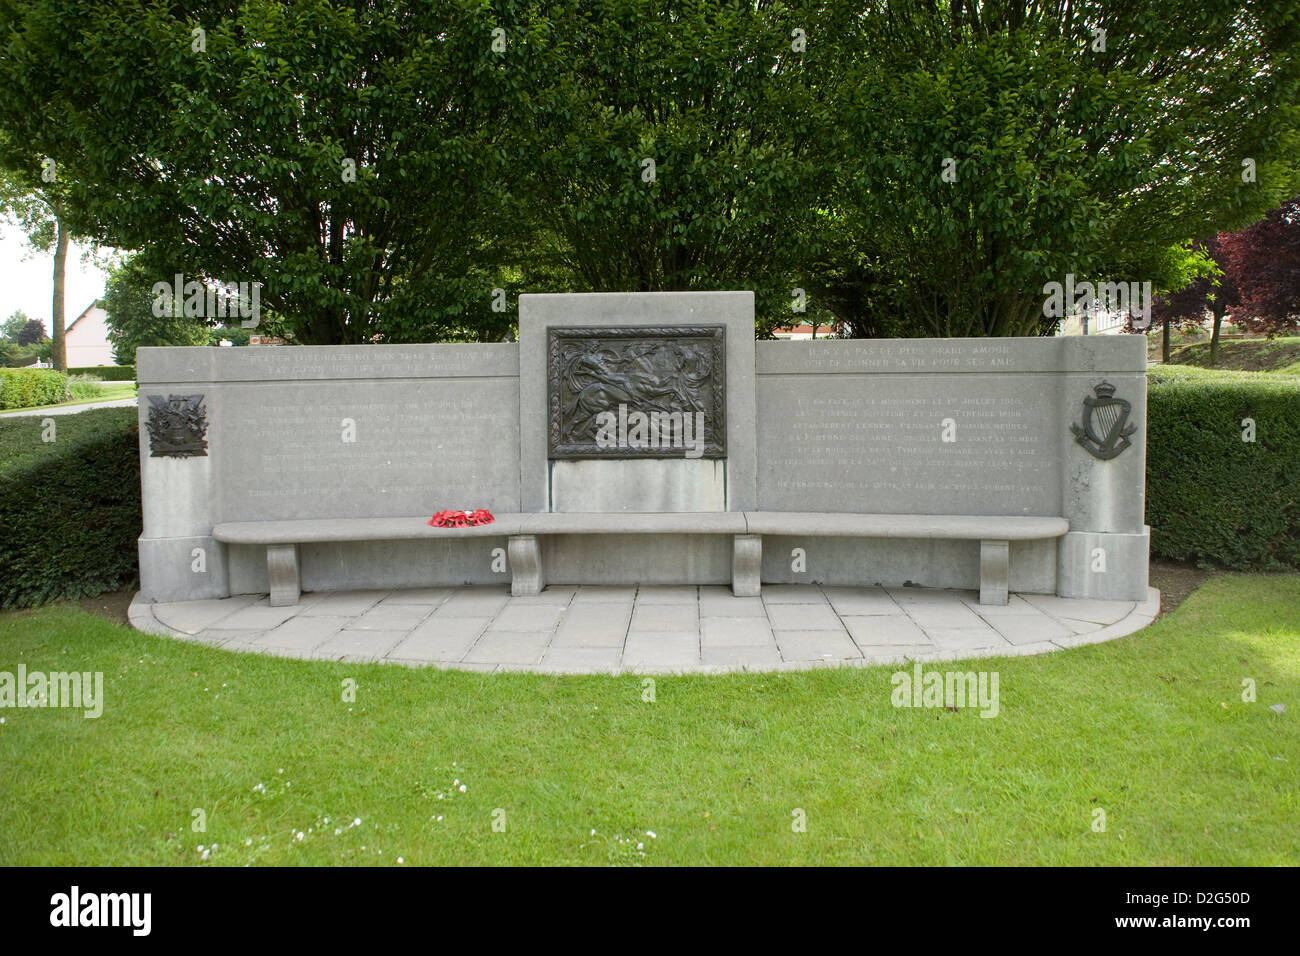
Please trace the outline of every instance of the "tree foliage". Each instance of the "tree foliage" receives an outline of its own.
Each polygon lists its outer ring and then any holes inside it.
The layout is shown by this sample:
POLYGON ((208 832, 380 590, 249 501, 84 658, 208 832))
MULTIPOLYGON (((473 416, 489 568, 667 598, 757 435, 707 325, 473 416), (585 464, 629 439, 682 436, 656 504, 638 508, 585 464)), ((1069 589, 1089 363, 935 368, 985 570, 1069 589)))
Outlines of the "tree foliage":
POLYGON ((1252 331, 1274 334, 1300 329, 1300 196, 1270 211, 1264 219, 1242 230, 1220 236, 1218 240, 1224 271, 1232 283, 1234 296, 1231 310, 1234 324, 1243 325, 1252 331))
POLYGON ((812 280, 862 334, 991 335, 1048 333, 1056 324, 1042 314, 1043 284, 1069 275, 1108 281, 1151 281, 1158 290, 1178 281, 1171 246, 1251 222, 1297 185, 1297 11, 1292 3, 1176 2, 958 2, 941 4, 889 1, 883 14, 863 17, 849 60, 841 128, 846 175, 826 222, 834 250, 813 265, 812 280), (1243 181, 1245 159, 1250 159, 1255 181, 1243 181))
POLYGON ((1300 24, 1293 0, 980 0, 885 0, 866 9, 847 0, 722 0, 332 0, 180 0, 0 0, 1 161, 31 170, 47 155, 63 170, 70 229, 116 247, 146 251, 155 279, 262 283, 263 304, 284 318, 286 335, 305 343, 504 338, 518 291, 757 290, 761 331, 789 321, 792 288, 807 288, 811 305, 856 335, 994 335, 1046 333, 1056 324, 1042 315, 1044 282, 1076 278, 1173 286, 1184 278, 1189 242, 1246 225, 1298 191, 1300 24))

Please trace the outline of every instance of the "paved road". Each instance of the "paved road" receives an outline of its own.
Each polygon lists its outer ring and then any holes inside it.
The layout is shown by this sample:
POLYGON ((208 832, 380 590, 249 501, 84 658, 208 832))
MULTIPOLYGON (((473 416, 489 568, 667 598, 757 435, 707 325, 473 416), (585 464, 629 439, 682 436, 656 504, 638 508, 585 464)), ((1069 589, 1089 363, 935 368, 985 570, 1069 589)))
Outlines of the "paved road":
POLYGON ((0 418, 41 416, 64 414, 73 414, 92 409, 103 408, 135 406, 138 400, 134 397, 103 402, 89 403, 80 405, 35 409, 4 413, 0 418))

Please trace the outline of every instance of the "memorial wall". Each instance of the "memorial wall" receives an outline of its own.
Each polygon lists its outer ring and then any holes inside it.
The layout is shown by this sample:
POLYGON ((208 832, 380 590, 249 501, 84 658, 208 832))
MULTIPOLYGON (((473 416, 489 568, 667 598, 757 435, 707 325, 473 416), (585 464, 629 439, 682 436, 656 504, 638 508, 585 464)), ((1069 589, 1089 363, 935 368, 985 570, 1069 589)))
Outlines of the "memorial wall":
MULTIPOLYGON (((519 344, 141 349, 138 354, 144 527, 140 542, 142 590, 148 600, 171 600, 267 590, 266 548, 215 541, 215 524, 303 519, 412 518, 444 509, 487 509, 497 514, 771 512, 1066 517, 1071 527, 1065 537, 1010 543, 1010 590, 1078 596, 1145 598, 1148 532, 1143 524, 1145 467, 1145 342, 1139 335, 1011 339, 754 342, 752 293, 521 295, 519 344), (639 413, 673 424, 662 447, 638 442, 639 413), (201 575, 192 569, 199 551, 206 563, 201 575)), ((980 542, 768 535, 761 551, 765 582, 978 587, 980 542)), ((303 590, 509 582, 509 572, 487 557, 507 547, 502 536, 301 544, 303 590)), ((560 528, 541 542, 550 583, 726 583, 731 575, 729 538, 719 533, 575 534, 560 528)))

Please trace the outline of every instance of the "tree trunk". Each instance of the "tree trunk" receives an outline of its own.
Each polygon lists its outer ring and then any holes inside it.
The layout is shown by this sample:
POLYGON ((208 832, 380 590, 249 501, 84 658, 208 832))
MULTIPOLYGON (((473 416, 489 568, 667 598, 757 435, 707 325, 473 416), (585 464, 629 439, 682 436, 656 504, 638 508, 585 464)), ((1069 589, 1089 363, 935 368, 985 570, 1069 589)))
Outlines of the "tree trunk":
POLYGON ((1168 365, 1171 361, 1171 322, 1167 320, 1163 323, 1162 336, 1162 363, 1168 365))
POLYGON ((51 360, 55 369, 66 372, 67 368, 65 334, 65 281, 66 261, 70 238, 61 217, 56 217, 57 235, 54 262, 52 307, 52 341, 51 360))
POLYGON ((1217 368, 1217 363, 1220 339, 1220 333, 1222 320, 1227 308, 1216 301, 1213 308, 1213 327, 1210 348, 1210 356, 1209 365, 1217 368))

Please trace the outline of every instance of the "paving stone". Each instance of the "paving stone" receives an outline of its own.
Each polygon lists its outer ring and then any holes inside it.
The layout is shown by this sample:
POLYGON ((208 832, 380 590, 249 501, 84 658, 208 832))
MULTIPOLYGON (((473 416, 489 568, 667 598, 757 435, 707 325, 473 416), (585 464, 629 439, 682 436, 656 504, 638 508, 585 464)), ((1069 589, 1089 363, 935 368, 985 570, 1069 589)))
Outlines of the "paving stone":
POLYGON ((218 630, 232 629, 237 630, 257 629, 262 630, 269 630, 298 615, 299 610, 298 606, 275 608, 269 607, 247 606, 236 611, 213 623, 209 629, 218 630))
POLYGON ((451 596, 456 589, 445 587, 418 589, 404 589, 393 591, 381 602, 381 606, 398 605, 433 605, 440 604, 451 596))
POLYGON ((465 618, 453 617, 439 619, 434 616, 426 620, 390 651, 388 657, 397 659, 427 661, 457 661, 461 659, 488 625, 490 618, 465 618))
POLYGON ((577 590, 576 586, 548 586, 540 594, 514 597, 510 598, 510 606, 530 606, 541 605, 566 607, 570 604, 577 590))
POLYGON ((898 647, 928 645, 930 642, 924 631, 914 620, 902 613, 891 615, 877 615, 862 617, 849 616, 842 619, 853 640, 861 647, 875 646, 898 647))
POLYGON ((826 598, 819 587, 815 585, 764 585, 761 590, 761 597, 765 604, 826 604, 826 598))
POLYGON ((512 600, 493 620, 491 627, 493 631, 513 631, 530 632, 535 631, 552 632, 565 614, 565 606, 556 604, 524 605, 517 604, 512 600))
POLYGON ((861 653, 849 636, 842 631, 818 630, 804 631, 774 630, 774 636, 782 657, 786 661, 802 661, 835 660, 862 657, 861 653))
POLYGON ((171 629, 189 634, 195 634, 215 624, 236 611, 253 604, 257 595, 242 595, 236 597, 156 604, 148 605, 156 620, 171 629))
POLYGON ((907 614, 927 631, 931 628, 953 629, 970 628, 977 630, 988 625, 972 608, 959 601, 953 601, 945 605, 933 605, 927 604, 911 605, 904 608, 907 614))
POLYGON ((700 633, 702 646, 711 647, 743 647, 772 642, 772 631, 766 619, 737 619, 705 618, 701 623, 700 633))
POLYGON ((1064 624, 1048 615, 1039 612, 1032 615, 1026 614, 992 615, 985 617, 990 625, 1009 642, 1016 645, 1048 642, 1072 635, 1074 632, 1064 624))
POLYGON ((589 585, 579 587, 573 598, 573 605, 582 605, 602 603, 629 604, 634 600, 637 588, 633 586, 593 586, 589 585))
POLYGON ((337 632, 323 643, 314 648, 314 652, 318 655, 358 661, 378 660, 384 657, 406 637, 406 631, 354 630, 346 629, 337 632))
POLYGON ((699 634, 693 631, 674 633, 662 633, 644 632, 629 633, 622 654, 622 667, 626 669, 688 670, 700 664, 699 634))
POLYGON ((503 632, 499 633, 487 632, 481 637, 464 657, 464 662, 471 663, 519 664, 526 665, 537 664, 550 641, 550 634, 540 632, 503 632))
POLYGON ((781 657, 774 642, 766 645, 746 646, 706 646, 702 649, 701 660, 703 665, 723 666, 737 668, 741 667, 754 668, 770 667, 781 663, 781 657))
POLYGON ((1104 625, 1108 625, 1120 620, 1133 610, 1136 602, 1087 599, 1070 599, 1047 595, 1023 595, 1026 601, 1054 616, 1104 625))
POLYGON ((966 601, 978 602, 979 596, 978 591, 972 590, 928 588, 913 588, 904 587, 884 589, 894 600, 907 609, 914 605, 947 606, 966 601))
POLYGON ((813 605, 805 604, 773 604, 765 600, 769 619, 774 630, 834 630, 843 631, 843 626, 837 614, 828 604, 813 605))
POLYGON ((545 652, 539 666, 553 672, 577 673, 606 672, 615 670, 619 668, 621 653, 620 648, 594 647, 559 647, 551 646, 545 652))
POLYGON ((1004 647, 1011 643, 991 628, 985 626, 982 630, 977 628, 962 628, 952 629, 942 628, 926 629, 926 633, 937 651, 957 650, 962 651, 1004 647))
POLYGON ((631 603, 589 605, 585 606, 575 604, 568 609, 556 632, 554 640, 557 646, 611 647, 622 647, 632 611, 631 603))
POLYGON ((860 588, 769 587, 778 600, 737 599, 723 586, 645 589, 634 603, 632 587, 560 587, 529 598, 511 598, 501 586, 482 588, 314 592, 291 608, 271 608, 265 596, 133 606, 132 624, 156 626, 160 633, 241 653, 252 652, 304 659, 374 661, 488 672, 531 670, 546 673, 609 673, 614 671, 720 673, 747 670, 789 671, 830 666, 889 666, 916 659, 931 662, 1020 656, 1122 637, 1149 624, 1158 608, 1158 591, 1145 603, 1061 599, 1048 595, 1013 595, 1007 606, 980 606, 974 591, 860 588), (1092 618, 1111 618, 1120 612, 1120 620, 1104 624, 1092 618), (186 629, 221 616, 191 633, 186 629))
POLYGON ((326 592, 310 603, 303 606, 302 614, 310 616, 319 615, 336 616, 341 615, 358 616, 385 598, 391 592, 380 590, 350 590, 348 591, 326 592))
POLYGON ((229 644, 236 644, 247 645, 263 634, 262 630, 205 630, 191 636, 181 636, 180 639, 193 641, 219 647, 223 647, 229 644))
POLYGON ((412 604, 404 605, 391 605, 380 603, 354 619, 349 628, 360 630, 389 630, 407 632, 422 622, 434 610, 431 605, 412 604))
POLYGON ((923 660, 932 659, 936 652, 934 645, 929 643, 920 645, 860 646, 865 661, 875 664, 901 664, 916 660, 923 660))
POLYGON ((833 608, 842 616, 895 615, 901 613, 901 608, 885 589, 879 588, 825 588, 824 591, 833 608))
POLYGON ((1006 605, 984 605, 979 603, 978 596, 963 598, 961 602, 982 616, 989 619, 1013 616, 1030 615, 1040 615, 1045 613, 1019 595, 1012 594, 1006 605))
POLYGON ((253 642, 264 646, 300 650, 311 650, 322 644, 337 632, 348 626, 353 619, 348 617, 322 616, 305 617, 301 616, 291 619, 273 629, 264 632, 253 642))
POLYGON ((638 587, 636 598, 637 605, 650 604, 698 604, 698 588, 694 586, 653 586, 647 585, 638 587))
POLYGON ((645 631, 668 632, 695 629, 698 623, 698 615, 695 603, 685 604, 654 604, 644 605, 638 599, 633 611, 630 627, 631 631, 645 631))
POLYGON ((727 588, 701 587, 700 592, 700 617, 766 618, 766 612, 762 599, 758 597, 737 597, 727 588))
POLYGON ((510 599, 509 595, 503 590, 495 588, 463 588, 436 609, 435 614, 442 617, 480 617, 497 615, 510 599))

